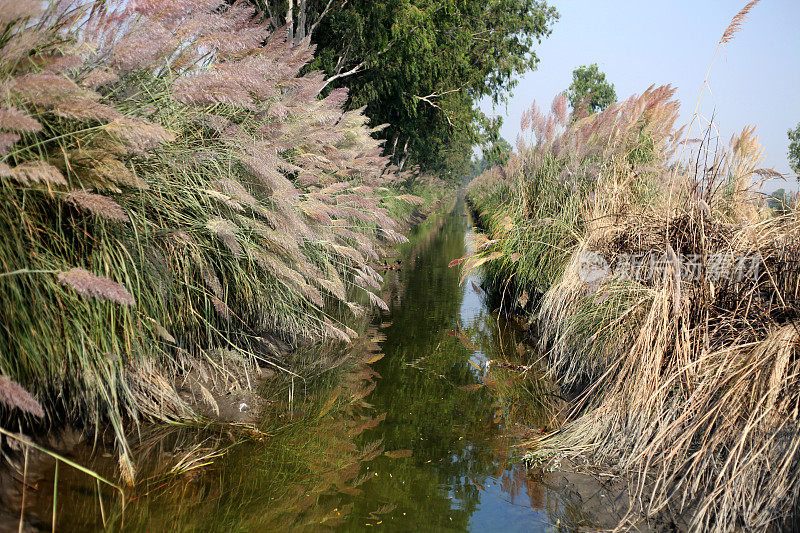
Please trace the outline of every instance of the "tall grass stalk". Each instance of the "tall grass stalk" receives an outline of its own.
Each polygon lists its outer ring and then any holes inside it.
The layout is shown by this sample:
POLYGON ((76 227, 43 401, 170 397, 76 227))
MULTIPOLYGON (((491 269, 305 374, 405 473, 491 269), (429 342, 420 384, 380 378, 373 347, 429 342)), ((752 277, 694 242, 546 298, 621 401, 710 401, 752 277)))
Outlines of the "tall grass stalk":
POLYGON ((780 214, 768 208, 753 186, 776 171, 760 167, 763 153, 753 128, 745 128, 724 147, 709 132, 700 140, 687 139, 676 125, 678 105, 671 87, 653 87, 596 115, 564 118, 562 96, 557 97, 548 116, 534 105, 523 117, 523 137, 506 167, 492 169, 469 184, 468 196, 488 233, 474 255, 463 261, 467 269, 486 261, 498 287, 511 282, 512 302, 524 309, 528 294, 538 294, 533 313, 552 374, 576 396, 564 427, 531 443, 531 457, 580 456, 601 465, 615 465, 631 482, 633 497, 628 526, 643 512, 649 516, 667 512, 685 515, 695 530, 763 529, 787 525, 800 497, 800 335, 798 331, 800 280, 800 221, 796 207, 780 214), (755 258, 760 268, 740 276, 731 266, 740 258, 755 258), (634 255, 650 266, 635 275, 621 267, 634 255), (697 270, 689 276, 684 267, 688 258, 699 258, 697 270), (685 149, 691 157, 675 158, 685 149))
MULTIPOLYGON (((0 371, 44 407, 46 424, 72 418, 94 428, 107 423, 116 435, 123 475, 129 482, 135 476, 126 436, 129 422, 188 419, 196 415, 176 392, 174 376, 192 370, 225 381, 227 387, 247 387, 257 366, 274 359, 276 338, 294 346, 320 339, 350 340, 350 333, 343 323, 349 313, 361 313, 364 303, 384 304, 373 292, 381 277, 370 266, 381 244, 402 241, 390 211, 399 202, 417 202, 404 186, 409 177, 390 167, 361 110, 343 111, 347 91, 336 90, 322 98, 325 81, 320 73, 299 74, 314 56, 308 40, 295 45, 283 30, 271 32, 246 2, 189 1, 127 2, 57 0, 49 3, 24 1, 0 14, 5 31, 0 36, 0 289, 0 371)), ((5 421, 20 414, 19 405, 7 402, 0 406, 5 421)))

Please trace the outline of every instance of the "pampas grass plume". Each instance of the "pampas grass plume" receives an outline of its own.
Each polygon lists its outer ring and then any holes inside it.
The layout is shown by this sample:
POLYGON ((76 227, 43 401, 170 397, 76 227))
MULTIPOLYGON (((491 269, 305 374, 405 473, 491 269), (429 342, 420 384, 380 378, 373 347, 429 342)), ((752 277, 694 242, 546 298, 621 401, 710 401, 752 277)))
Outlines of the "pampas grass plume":
POLYGON ((66 200, 78 207, 110 221, 129 222, 129 217, 122 207, 112 199, 102 195, 85 192, 80 190, 72 191, 66 195, 66 200))
POLYGON ((17 408, 23 411, 39 418, 44 418, 44 413, 42 407, 36 399, 25 389, 17 383, 6 376, 0 374, 0 403, 4 404, 10 408, 17 408))
POLYGON ((112 301, 121 305, 131 306, 135 306, 135 299, 122 285, 107 278, 95 275, 84 269, 75 267, 67 271, 58 273, 58 280, 64 285, 70 287, 83 296, 112 301))

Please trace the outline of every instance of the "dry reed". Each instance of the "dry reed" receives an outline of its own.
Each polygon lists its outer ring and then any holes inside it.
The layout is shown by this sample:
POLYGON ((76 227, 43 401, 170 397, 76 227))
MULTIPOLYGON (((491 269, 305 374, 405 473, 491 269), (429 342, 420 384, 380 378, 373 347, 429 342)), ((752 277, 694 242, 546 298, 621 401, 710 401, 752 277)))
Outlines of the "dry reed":
POLYGON ((693 529, 727 531, 739 525, 747 529, 781 528, 790 518, 800 493, 800 337, 796 326, 800 313, 800 222, 796 208, 779 214, 768 209, 751 184, 774 171, 758 168, 763 154, 752 128, 746 128, 722 150, 710 135, 693 145, 691 163, 676 163, 673 156, 689 144, 674 126, 679 108, 671 88, 661 86, 601 112, 569 123, 531 109, 522 120, 538 141, 533 146, 520 139, 518 151, 504 168, 493 169, 471 183, 468 194, 489 232, 490 240, 467 265, 487 260, 490 274, 501 284, 513 280, 513 291, 539 293, 535 315, 552 370, 562 385, 578 394, 565 425, 559 430, 532 443, 531 459, 577 455, 601 465, 614 465, 630 480, 635 498, 625 528, 636 522, 639 513, 684 515, 693 529))

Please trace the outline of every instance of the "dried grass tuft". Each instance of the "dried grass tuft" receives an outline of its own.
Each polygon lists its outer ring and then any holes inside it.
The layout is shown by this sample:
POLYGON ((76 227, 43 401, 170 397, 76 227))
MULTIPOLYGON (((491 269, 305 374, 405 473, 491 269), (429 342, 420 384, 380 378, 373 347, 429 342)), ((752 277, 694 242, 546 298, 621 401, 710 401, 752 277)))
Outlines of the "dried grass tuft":
POLYGON ((709 132, 695 147, 690 161, 675 163, 674 154, 685 145, 675 124, 679 108, 672 87, 653 87, 598 114, 573 120, 548 142, 548 120, 534 110, 522 119, 541 136, 536 144, 521 143, 505 167, 490 170, 469 184, 468 195, 489 232, 464 265, 482 264, 495 284, 511 293, 507 301, 518 302, 522 294, 540 294, 534 314, 551 370, 563 387, 576 394, 564 427, 531 443, 530 458, 581 457, 596 464, 615 465, 630 482, 634 501, 622 529, 646 515, 677 514, 694 530, 779 529, 790 521, 800 491, 800 336, 797 329, 800 318, 800 223, 797 212, 770 212, 752 187, 765 173, 759 167, 763 153, 752 128, 746 128, 721 149, 709 132), (748 257, 760 268, 735 270, 748 257), (622 268, 636 257, 636 270, 622 268))

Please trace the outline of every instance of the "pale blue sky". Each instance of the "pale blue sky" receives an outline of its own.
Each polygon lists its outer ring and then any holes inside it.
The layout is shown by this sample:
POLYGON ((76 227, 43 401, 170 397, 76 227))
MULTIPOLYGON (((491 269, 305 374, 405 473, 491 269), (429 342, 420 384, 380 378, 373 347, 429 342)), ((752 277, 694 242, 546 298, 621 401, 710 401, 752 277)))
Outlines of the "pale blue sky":
MULTIPOLYGON (((514 145, 518 132, 521 113, 535 99, 540 106, 548 109, 553 96, 570 85, 573 68, 596 62, 614 85, 619 99, 640 93, 652 84, 672 84, 678 88, 676 96, 682 103, 681 113, 683 122, 689 121, 717 43, 730 20, 746 2, 742 0, 672 0, 659 2, 647 0, 550 0, 561 15, 551 34, 537 49, 540 62, 538 69, 522 76, 507 105, 492 111, 491 102, 481 102, 484 112, 506 116, 501 134, 514 145)), ((705 116, 715 112, 715 122, 725 142, 746 125, 755 125, 765 152, 764 166, 786 173, 790 172, 786 155, 788 144, 786 131, 800 123, 800 0, 763 0, 753 10, 735 38, 722 49, 711 72, 710 85, 713 97, 705 93, 700 110, 705 116)), ((780 182, 763 187, 767 192, 785 185, 780 182)), ((786 184, 797 190, 793 174, 786 184)))

